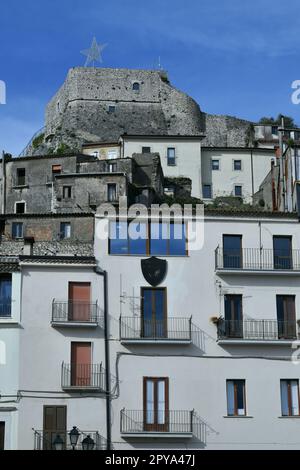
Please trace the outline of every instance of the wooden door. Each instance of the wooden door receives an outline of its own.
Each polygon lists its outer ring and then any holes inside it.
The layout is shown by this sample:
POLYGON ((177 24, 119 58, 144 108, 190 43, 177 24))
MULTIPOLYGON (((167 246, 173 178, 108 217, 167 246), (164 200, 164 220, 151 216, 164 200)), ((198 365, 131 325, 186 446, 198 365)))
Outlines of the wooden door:
POLYGON ((144 428, 146 431, 163 432, 167 432, 169 429, 169 393, 168 378, 144 377, 143 386, 144 414, 143 418, 144 422, 144 428))
POLYGON ((65 449, 66 444, 67 426, 67 406, 49 406, 45 405, 43 409, 43 450, 54 450, 53 442, 58 434, 63 441, 65 449))
POLYGON ((91 342, 71 342, 71 385, 74 386, 83 387, 92 385, 91 378, 92 380, 91 374, 92 370, 91 359, 91 342))
POLYGON ((88 282, 69 282, 69 302, 68 317, 69 321, 91 321, 91 284, 88 282))

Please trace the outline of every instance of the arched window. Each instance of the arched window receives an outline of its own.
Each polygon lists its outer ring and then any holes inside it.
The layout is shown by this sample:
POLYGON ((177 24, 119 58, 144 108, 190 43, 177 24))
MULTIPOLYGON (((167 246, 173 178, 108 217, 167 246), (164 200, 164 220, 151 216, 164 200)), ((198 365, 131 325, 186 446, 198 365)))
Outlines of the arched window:
POLYGON ((136 92, 140 91, 140 84, 138 82, 134 82, 132 86, 132 90, 136 92))

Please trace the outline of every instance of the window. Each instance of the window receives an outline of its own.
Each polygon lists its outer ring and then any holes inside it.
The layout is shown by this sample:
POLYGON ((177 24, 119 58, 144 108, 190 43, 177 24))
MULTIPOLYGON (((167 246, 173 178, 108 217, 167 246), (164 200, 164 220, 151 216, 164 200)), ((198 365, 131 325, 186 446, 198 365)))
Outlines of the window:
POLYGON ((63 239, 67 239, 71 237, 71 223, 69 222, 61 222, 60 227, 60 238, 63 239))
POLYGON ((234 160, 234 170, 237 171, 241 171, 242 167, 242 163, 241 160, 234 160))
POLYGON ((4 450, 5 436, 5 423, 4 421, 0 421, 0 451, 3 450, 4 450))
POLYGON ((116 106, 114 105, 109 105, 108 108, 108 113, 111 114, 115 112, 116 108, 116 106))
POLYGON ((297 336, 296 331, 296 324, 295 301, 295 295, 276 295, 277 319, 278 339, 296 339, 297 336))
POLYGON ((72 194, 72 187, 70 186, 63 186, 63 199, 67 199, 71 198, 72 194))
POLYGON ((212 197, 212 189, 210 184, 204 184, 203 187, 203 198, 206 199, 211 199, 212 197))
POLYGON ((16 202, 15 205, 15 213, 18 214, 24 214, 25 212, 25 202, 16 202))
POLYGON ((240 185, 235 185, 234 190, 234 195, 237 197, 242 197, 242 186, 240 185))
POLYGON ((0 318, 3 317, 11 317, 11 302, 12 284, 12 280, 11 275, 3 275, 1 276, 0 277, 0 318))
POLYGON ((63 448, 65 448, 68 436, 67 435, 67 406, 52 406, 44 405, 43 410, 43 441, 42 439, 43 450, 54 450, 54 446, 53 443, 58 435, 60 436, 63 442, 63 448))
POLYGON ((26 177, 25 168, 17 168, 17 176, 16 185, 19 186, 25 186, 26 184, 26 180, 25 175, 26 177))
POLYGON ((274 263, 274 269, 292 269, 293 264, 292 255, 292 236, 273 236, 273 241, 274 263))
POLYGON ((116 172, 117 170, 117 164, 115 163, 109 163, 107 166, 108 172, 111 173, 116 172))
POLYGON ((294 134, 294 140, 300 140, 300 132, 299 131, 295 131, 294 134))
POLYGON ((185 256, 187 252, 185 227, 185 223, 163 223, 159 222, 155 223, 137 222, 132 221, 128 224, 125 222, 111 222, 110 227, 109 250, 110 254, 143 255, 153 255, 164 256, 168 255, 179 256, 185 256))
POLYGON ((243 324, 242 301, 242 295, 225 295, 225 329, 225 336, 231 338, 243 338, 243 324))
POLYGON ((147 153, 151 153, 151 147, 142 147, 142 152, 143 154, 147 153))
POLYGON ((175 157, 175 148, 171 147, 167 148, 167 164, 171 166, 176 164, 175 157))
POLYGON ((13 222, 12 225, 12 238, 16 239, 17 238, 23 238, 23 223, 21 222, 13 222))
POLYGON ((60 174, 62 170, 62 165, 58 164, 54 165, 52 165, 52 174, 60 174))
POLYGON ((223 268, 231 268, 236 269, 242 267, 242 235, 223 235, 223 268))
POLYGON ((220 163, 219 159, 212 159, 212 170, 219 170, 220 168, 220 163))
POLYGON ((143 381, 144 409, 144 425, 145 431, 168 431, 169 396, 169 383, 168 378, 162 378, 144 377, 143 381))
POLYGON ((160 338, 167 337, 167 321, 166 298, 166 292, 165 288, 142 288, 141 294, 142 302, 142 337, 149 338, 160 338))
POLYGON ((245 385, 245 380, 227 380, 227 412, 228 416, 246 416, 246 408, 245 385))
POLYGON ((107 153, 107 159, 116 159, 118 157, 118 153, 117 150, 113 149, 114 150, 109 150, 107 153))
POLYGON ((132 85, 132 90, 136 92, 139 92, 140 90, 140 84, 138 82, 134 82, 132 85))
POLYGON ((272 135, 278 135, 278 126, 272 126, 271 131, 272 135))
POLYGON ((299 379, 293 380, 280 380, 281 402, 281 408, 282 416, 300 416, 299 407, 299 379))
POLYGON ((117 185, 114 183, 109 183, 107 186, 107 200, 110 202, 115 202, 117 199, 117 185))
POLYGON ((146 255, 147 235, 147 228, 146 223, 139 223, 131 222, 129 227, 127 222, 122 222, 110 222, 110 237, 109 241, 110 245, 110 254, 127 254, 146 255))

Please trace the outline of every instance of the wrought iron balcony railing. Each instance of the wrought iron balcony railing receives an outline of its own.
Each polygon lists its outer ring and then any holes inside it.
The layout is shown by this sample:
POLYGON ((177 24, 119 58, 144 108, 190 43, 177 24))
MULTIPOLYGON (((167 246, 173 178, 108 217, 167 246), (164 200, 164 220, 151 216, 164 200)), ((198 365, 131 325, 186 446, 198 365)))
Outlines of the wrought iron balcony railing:
POLYGON ((97 302, 75 301, 58 301, 54 299, 52 303, 52 323, 99 323, 99 311, 98 307, 97 302))
POLYGON ((10 318, 11 316, 11 299, 8 299, 7 301, 0 303, 0 319, 3 318, 10 318))
POLYGON ((218 340, 226 339, 259 340, 294 340, 298 338, 296 321, 265 320, 265 319, 254 320, 250 319, 234 321, 221 318, 218 323, 218 340))
POLYGON ((244 248, 240 250, 228 250, 223 248, 217 247, 215 251, 215 266, 217 270, 279 270, 300 271, 300 250, 277 250, 261 248, 244 248))
POLYGON ((174 434, 193 434, 193 422, 194 410, 158 410, 154 411, 146 410, 130 410, 122 409, 120 416, 120 427, 121 433, 126 434, 152 433, 154 432, 174 434))
POLYGON ((82 390, 83 389, 99 391, 104 391, 105 387, 105 370, 102 366, 102 364, 67 364, 63 362, 61 370, 61 381, 62 389, 82 390))
POLYGON ((77 443, 74 449, 71 445, 69 437, 69 431, 65 430, 60 430, 55 429, 53 430, 34 430, 34 450, 55 450, 54 442, 58 435, 62 442, 63 450, 83 450, 83 440, 88 437, 93 440, 94 443, 93 450, 106 450, 106 439, 97 431, 83 431, 79 430, 79 435, 77 443))
POLYGON ((120 340, 145 340, 168 341, 191 341, 192 322, 192 318, 173 317, 169 317, 162 320, 146 320, 139 316, 131 317, 127 317, 121 316, 119 320, 120 332, 120 340))

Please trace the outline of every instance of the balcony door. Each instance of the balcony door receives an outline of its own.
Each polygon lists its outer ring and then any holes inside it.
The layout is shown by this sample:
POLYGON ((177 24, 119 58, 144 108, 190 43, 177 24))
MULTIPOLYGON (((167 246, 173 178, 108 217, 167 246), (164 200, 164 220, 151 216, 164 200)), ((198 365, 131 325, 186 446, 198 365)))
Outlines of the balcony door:
POLYGON ((68 320, 71 321, 90 321, 91 313, 91 284, 88 282, 69 282, 69 297, 68 320))
POLYGON ((142 288, 141 292, 142 302, 142 313, 141 336, 147 338, 160 338, 167 337, 167 319, 166 296, 166 288, 142 288))
POLYGON ((276 295, 277 311, 278 335, 278 339, 296 339, 296 324, 295 301, 295 295, 276 295))
POLYGON ((5 422, 0 421, 0 450, 4 450, 5 436, 5 422))
POLYGON ((144 431, 167 432, 169 429, 169 389, 168 378, 144 377, 143 385, 144 407, 144 431))
POLYGON ((85 387, 91 385, 91 342, 71 342, 71 386, 85 387))
POLYGON ((230 338, 243 338, 243 324, 242 301, 242 295, 225 295, 225 335, 230 338))
POLYGON ((273 239, 274 264, 274 269, 293 269, 292 256, 292 237, 288 236, 274 236, 273 239))
POLYGON ((63 441, 65 448, 66 444, 66 438, 67 430, 66 426, 67 414, 67 406, 49 406, 45 405, 43 409, 43 431, 42 446, 43 450, 54 450, 53 442, 58 434, 63 441))
POLYGON ((231 268, 233 269, 242 268, 242 235, 223 235, 223 268, 231 268))

